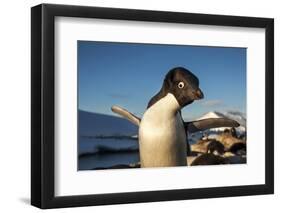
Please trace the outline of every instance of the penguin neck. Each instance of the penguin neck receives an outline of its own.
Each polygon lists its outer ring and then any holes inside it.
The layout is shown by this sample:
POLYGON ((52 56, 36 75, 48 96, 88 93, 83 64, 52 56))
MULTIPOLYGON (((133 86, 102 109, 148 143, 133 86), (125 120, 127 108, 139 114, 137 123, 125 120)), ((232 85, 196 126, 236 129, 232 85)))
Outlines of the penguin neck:
POLYGON ((167 94, 152 105, 149 108, 149 110, 153 111, 157 111, 158 112, 157 114, 161 112, 161 114, 169 115, 173 116, 179 112, 181 107, 180 106, 177 100, 173 94, 169 93, 167 93, 167 94))

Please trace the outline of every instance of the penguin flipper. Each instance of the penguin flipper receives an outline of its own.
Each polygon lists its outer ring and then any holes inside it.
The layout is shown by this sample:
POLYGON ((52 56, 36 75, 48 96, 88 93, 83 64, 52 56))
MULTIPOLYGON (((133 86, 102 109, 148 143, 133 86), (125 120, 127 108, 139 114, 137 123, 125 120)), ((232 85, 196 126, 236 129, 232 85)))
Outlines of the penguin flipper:
POLYGON ((241 125, 236 121, 231 119, 225 118, 209 118, 207 119, 199 120, 197 121, 185 122, 185 126, 188 132, 191 133, 197 132, 199 131, 203 131, 207 129, 222 127, 237 127, 241 125))
POLYGON ((141 125, 140 124, 141 119, 128 111, 118 106, 112 106, 111 109, 114 113, 118 114, 124 118, 128 120, 137 126, 141 125))

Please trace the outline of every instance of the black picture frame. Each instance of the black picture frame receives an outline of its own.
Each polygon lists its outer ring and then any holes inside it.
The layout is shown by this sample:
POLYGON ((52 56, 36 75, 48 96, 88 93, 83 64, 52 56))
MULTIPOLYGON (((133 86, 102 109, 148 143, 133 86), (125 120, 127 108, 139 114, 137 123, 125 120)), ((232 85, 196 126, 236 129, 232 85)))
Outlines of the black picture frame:
POLYGON ((268 194, 274 193, 274 20, 270 18, 264 18, 231 16, 200 14, 156 11, 105 8, 99 7, 74 6, 46 4, 42 4, 31 8, 31 113, 31 204, 37 207, 45 209, 50 208, 70 207, 112 204, 146 202, 191 199, 206 198, 268 194), (154 191, 102 194, 63 196, 57 197, 54 195, 55 183, 54 157, 55 110, 54 106, 55 102, 54 67, 54 21, 57 16, 126 20, 154 22, 191 24, 246 27, 257 28, 264 28, 266 33, 265 63, 266 107, 265 114, 266 112, 265 163, 265 184, 259 185, 255 185, 207 188, 154 191))

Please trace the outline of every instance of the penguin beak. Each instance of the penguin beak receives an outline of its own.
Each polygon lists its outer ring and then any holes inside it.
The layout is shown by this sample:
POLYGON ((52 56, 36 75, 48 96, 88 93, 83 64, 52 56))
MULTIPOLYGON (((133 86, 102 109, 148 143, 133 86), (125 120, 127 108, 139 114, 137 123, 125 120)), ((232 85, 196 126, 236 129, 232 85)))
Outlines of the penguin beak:
POLYGON ((198 88, 194 93, 195 99, 195 100, 199 100, 204 98, 204 95, 202 91, 198 88))

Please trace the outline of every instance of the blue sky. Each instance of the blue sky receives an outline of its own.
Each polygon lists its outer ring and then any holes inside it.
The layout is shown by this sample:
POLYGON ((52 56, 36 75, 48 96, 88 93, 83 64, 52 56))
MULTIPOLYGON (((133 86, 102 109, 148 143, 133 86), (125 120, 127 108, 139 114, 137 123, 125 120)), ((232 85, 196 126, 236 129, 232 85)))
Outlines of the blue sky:
POLYGON ((184 119, 192 119, 200 117, 203 114, 214 110, 222 112, 231 110, 246 113, 246 48, 230 48, 218 47, 171 45, 139 44, 107 42, 78 41, 78 81, 79 109, 94 112, 113 115, 110 109, 111 105, 119 105, 140 116, 144 113, 148 102, 152 96, 156 94, 160 89, 165 75, 171 69, 179 66, 187 68, 199 78, 200 86, 205 96, 203 100, 197 101, 185 107, 182 111, 184 119))

